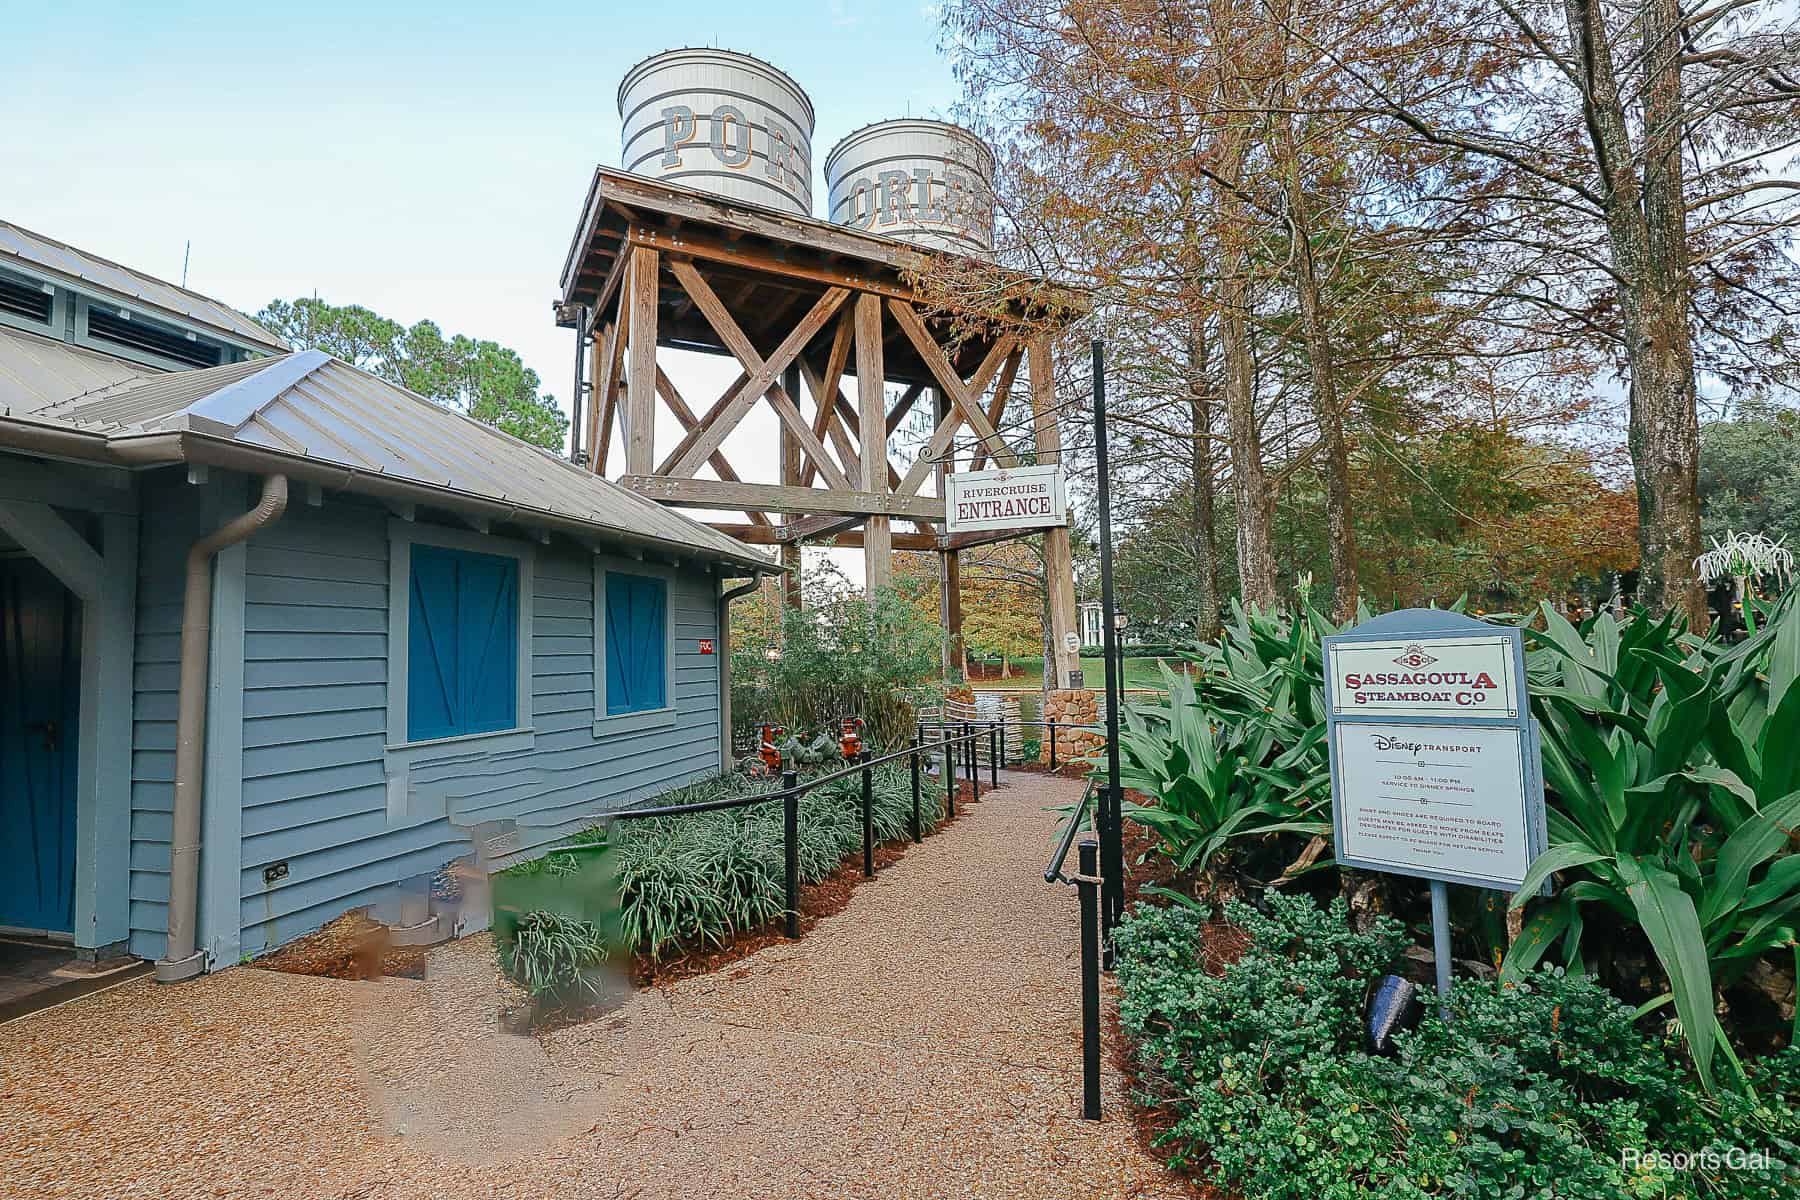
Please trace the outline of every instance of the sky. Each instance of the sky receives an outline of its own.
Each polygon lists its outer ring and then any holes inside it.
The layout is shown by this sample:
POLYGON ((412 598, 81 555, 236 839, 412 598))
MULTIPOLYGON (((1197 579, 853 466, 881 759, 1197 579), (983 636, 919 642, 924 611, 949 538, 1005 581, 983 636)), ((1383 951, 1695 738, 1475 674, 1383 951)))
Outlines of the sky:
MULTIPOLYGON (((700 44, 751 52, 796 77, 818 111, 813 144, 815 211, 824 210, 823 159, 839 137, 864 124, 896 116, 946 116, 958 93, 948 62, 938 54, 934 6, 911 0, 769 0, 681 4, 332 0, 292 4, 96 0, 72 6, 0 0, 0 218, 177 283, 189 241, 188 286, 252 314, 271 299, 315 294, 335 304, 358 303, 407 324, 428 317, 445 329, 514 347, 567 412, 575 335, 555 328, 550 308, 594 166, 619 163, 618 81, 635 62, 667 48, 700 44)), ((736 369, 687 363, 671 373, 697 408, 707 406, 736 369)), ((774 432, 771 414, 743 433, 752 443, 774 432)), ((659 446, 679 434, 658 426, 659 446)), ((745 462, 746 479, 766 475, 745 462)))

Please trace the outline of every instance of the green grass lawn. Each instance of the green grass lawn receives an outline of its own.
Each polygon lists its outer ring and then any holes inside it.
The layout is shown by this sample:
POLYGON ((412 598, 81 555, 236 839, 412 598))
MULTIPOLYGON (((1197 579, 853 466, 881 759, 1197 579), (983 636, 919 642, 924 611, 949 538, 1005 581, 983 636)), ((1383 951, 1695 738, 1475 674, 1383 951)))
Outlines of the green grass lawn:
MULTIPOLYGON (((1009 664, 1009 674, 1003 678, 996 673, 999 668, 974 664, 980 674, 971 681, 978 687, 990 688, 994 687, 1040 689, 1043 683, 1043 662, 1041 658, 1012 660, 1009 664)), ((1130 688, 1159 688, 1162 684, 1156 658, 1126 658, 1125 663, 1125 687, 1130 688)), ((1087 686, 1097 689, 1103 685, 1104 665, 1100 657, 1082 657, 1081 662, 1087 686)), ((1165 659, 1171 670, 1180 670, 1183 664, 1182 659, 1165 659)))

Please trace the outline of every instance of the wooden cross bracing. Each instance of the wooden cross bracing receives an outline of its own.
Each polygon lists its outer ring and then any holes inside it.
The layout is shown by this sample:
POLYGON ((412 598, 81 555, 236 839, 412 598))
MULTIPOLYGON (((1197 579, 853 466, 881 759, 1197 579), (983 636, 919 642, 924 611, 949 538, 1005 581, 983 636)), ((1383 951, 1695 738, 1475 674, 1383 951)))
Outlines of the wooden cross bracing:
POLYGON ((632 226, 622 240, 588 327, 593 398, 583 431, 590 470, 608 474, 616 424, 623 461, 618 482, 669 505, 744 513, 743 522, 714 524, 751 542, 786 547, 830 540, 865 548, 871 585, 888 581, 892 549, 948 551, 1023 535, 1013 532, 949 537, 943 530, 943 496, 924 492, 925 481, 954 466, 963 429, 974 447, 969 464, 1017 465, 1021 458, 998 433, 1030 346, 1048 337, 1021 324, 963 348, 941 344, 915 293, 891 281, 877 288, 861 275, 812 266, 791 276, 779 261, 760 261, 733 241, 705 242, 632 226), (691 404, 657 358, 659 341, 680 346, 695 340, 689 330, 701 330, 740 367, 734 381, 703 410, 691 404), (731 461, 729 439, 762 401, 775 413, 781 446, 781 483, 753 482, 731 461), (893 433, 928 392, 942 400, 937 420, 918 456, 901 471, 887 453, 893 433), (667 406, 681 433, 667 450, 655 444, 657 405, 667 406), (669 322, 686 322, 683 335, 670 335, 669 322), (907 372, 894 395, 894 366, 907 372), (794 286, 765 285, 775 276, 794 286))

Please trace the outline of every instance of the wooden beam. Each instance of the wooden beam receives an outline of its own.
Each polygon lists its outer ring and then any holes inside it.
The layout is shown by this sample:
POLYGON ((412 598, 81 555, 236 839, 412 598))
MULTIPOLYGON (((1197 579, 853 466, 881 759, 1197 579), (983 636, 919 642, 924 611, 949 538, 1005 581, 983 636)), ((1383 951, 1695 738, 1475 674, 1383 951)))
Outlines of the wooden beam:
MULTIPOLYGON (((1006 405, 1019 367, 1022 353, 1016 348, 1007 358, 995 387, 994 398, 987 412, 989 423, 998 429, 1006 405)), ((986 453, 979 448, 972 459, 971 470, 981 470, 988 459, 986 453)))
POLYGON ((86 603, 95 603, 101 599, 106 576, 102 556, 50 504, 27 501, 0 501, 0 528, 61 582, 86 603))
MULTIPOLYGON (((766 528, 750 525, 719 523, 709 523, 711 527, 750 545, 786 545, 780 535, 779 527, 766 528)), ((938 549, 939 538, 934 534, 901 531, 890 534, 894 550, 929 551, 938 549)), ((864 536, 862 530, 852 528, 835 534, 828 542, 834 547, 852 549, 864 547, 864 536)))
MULTIPOLYGON (((802 606, 802 555, 799 545, 785 540, 781 548, 780 561, 785 571, 783 582, 784 602, 789 609, 799 610, 802 606)), ((799 487, 801 456, 799 444, 785 427, 781 430, 780 447, 780 484, 799 487)), ((800 372, 797 365, 791 365, 786 370, 785 386, 790 396, 797 397, 801 388, 800 372)), ((783 517, 784 526, 795 518, 790 514, 783 517)))
MULTIPOLYGON (((1071 652, 1066 645, 1067 635, 1076 632, 1077 611, 1072 569, 1072 549, 1069 529, 1065 524, 1044 530, 1045 578, 1051 627, 1051 645, 1055 668, 1052 687, 1071 687, 1073 675, 1080 670, 1079 649, 1071 652)), ((1041 464, 1060 463, 1061 445, 1056 403, 1051 340, 1047 334, 1032 339, 1028 345, 1029 371, 1036 461, 1041 464)))
POLYGON ((632 244, 656 249, 671 255, 679 254, 814 283, 905 300, 922 299, 917 290, 870 272, 847 270, 798 262, 781 253, 693 233, 672 233, 639 226, 632 229, 627 236, 632 244))
MULTIPOLYGON (((951 448, 955 434, 968 410, 955 402, 948 389, 940 388, 940 408, 943 413, 928 445, 909 470, 898 490, 910 494, 917 493, 927 475, 931 474, 941 459, 951 448)), ((967 385, 967 392, 978 397, 985 391, 992 376, 1012 350, 1015 343, 1009 336, 996 343, 967 385)))
POLYGON ((629 337, 629 368, 627 380, 626 471, 631 474, 649 473, 654 465, 654 435, 659 257, 655 250, 640 248, 634 252, 627 301, 631 309, 629 337))
POLYGON ((596 462, 604 462, 608 454, 599 442, 599 424, 603 407, 607 411, 607 435, 612 434, 612 382, 607 377, 607 369, 612 363, 612 337, 617 328, 609 319, 606 325, 593 330, 587 339, 587 376, 592 382, 587 409, 587 428, 581 429, 581 441, 587 444, 587 470, 602 473, 596 462))
POLYGON ((677 260, 671 264, 678 280, 750 377, 716 418, 699 430, 697 438, 673 465, 671 474, 690 477, 736 426, 758 397, 767 394, 784 423, 792 430, 806 453, 814 457, 819 472, 833 487, 848 489, 848 479, 837 469, 776 380, 850 294, 839 287, 827 291, 766 361, 761 357, 714 292, 691 263, 677 260))
POLYGON ((619 480, 621 485, 670 506, 807 514, 828 513, 850 516, 882 516, 941 522, 944 516, 944 502, 938 497, 899 496, 889 492, 843 491, 754 483, 668 477, 657 475, 626 475, 619 480))
MULTIPOLYGON (((657 390, 685 431, 690 431, 698 425, 698 420, 677 389, 659 366, 656 371, 657 390)), ((732 482, 739 482, 740 478, 722 451, 715 451, 708 461, 720 478, 732 482)), ((772 525, 767 517, 757 511, 746 514, 752 523, 766 527, 772 525)))
MULTIPOLYGON (((934 376, 963 414, 963 418, 987 445, 992 456, 1001 466, 1010 467, 1018 465, 1017 456, 1007 447, 981 409, 979 402, 980 392, 972 393, 954 369, 911 305, 902 300, 890 300, 888 306, 900 327, 934 376)), ((1009 340, 1004 338, 994 348, 1009 340)))
POLYGON ((740 371, 737 377, 699 419, 697 425, 684 436, 655 469, 657 474, 669 474, 675 463, 697 442, 703 430, 718 419, 749 378, 747 373, 740 371))
MULTIPOLYGON (((801 355, 800 364, 808 388, 815 400, 816 410, 813 430, 816 437, 831 436, 847 474, 859 471, 846 434, 839 428, 835 418, 840 382, 847 365, 852 346, 854 329, 854 308, 847 307, 838 321, 826 359, 826 367, 823 376, 813 374, 805 357, 801 355)), ((804 487, 812 482, 816 469, 809 463, 803 463, 799 484, 804 487)))
MULTIPOLYGON (((861 483, 865 491, 886 495, 889 484, 881 298, 871 293, 857 295, 855 314, 855 349, 857 366, 861 483)), ((892 568, 891 522, 886 516, 871 516, 865 525, 864 540, 866 587, 869 595, 891 584, 892 568)))

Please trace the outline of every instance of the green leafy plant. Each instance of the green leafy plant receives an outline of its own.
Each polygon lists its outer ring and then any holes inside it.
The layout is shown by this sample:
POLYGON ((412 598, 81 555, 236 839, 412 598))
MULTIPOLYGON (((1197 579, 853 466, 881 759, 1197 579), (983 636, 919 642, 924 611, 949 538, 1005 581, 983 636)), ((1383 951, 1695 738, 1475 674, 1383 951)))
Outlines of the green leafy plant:
POLYGON ((941 674, 943 630, 898 593, 884 587, 870 596, 849 589, 840 576, 814 569, 804 608, 780 607, 768 615, 760 637, 733 637, 732 712, 747 724, 774 723, 794 731, 833 730, 846 715, 865 719, 864 738, 875 748, 899 748, 915 729, 916 707, 933 696, 941 674))
POLYGON ((1670 620, 1635 619, 1622 625, 1604 613, 1578 630, 1545 606, 1546 633, 1534 635, 1532 706, 1542 728, 1544 775, 1556 801, 1549 810, 1550 849, 1537 859, 1513 903, 1521 907, 1558 871, 1576 876, 1553 900, 1537 905, 1503 968, 1515 979, 1559 943, 1569 969, 1585 969, 1587 909, 1596 904, 1640 928, 1669 981, 1669 991, 1650 1005, 1672 1001, 1701 1079, 1712 1088, 1714 1052, 1734 1053, 1715 1013, 1715 991, 1741 977, 1761 954, 1795 945, 1800 916, 1800 857, 1793 853, 1793 835, 1800 822, 1800 641, 1800 606, 1790 594, 1757 636, 1731 649, 1683 636, 1670 620))
MULTIPOLYGON (((1264 680, 1267 703, 1253 716, 1223 716, 1203 700, 1192 681, 1163 667, 1164 703, 1127 705, 1120 733, 1121 783, 1156 798, 1156 805, 1126 805, 1126 815, 1151 831, 1179 870, 1208 870, 1215 856, 1234 840, 1269 839, 1281 833, 1317 837, 1329 835, 1329 777, 1324 748, 1324 728, 1295 713, 1289 676, 1277 671, 1264 680)), ((1233 684, 1242 695, 1246 684, 1233 684)))
POLYGON ((610 952, 610 941, 599 923, 542 910, 523 914, 500 947, 501 963, 507 975, 526 989, 533 998, 569 1002, 583 998, 594 999, 601 995, 600 978, 610 952))
POLYGON ((1159 1140, 1178 1165, 1203 1170, 1210 1184, 1248 1200, 1546 1196, 1613 1200, 1626 1195, 1770 1199, 1791 1194, 1800 1153, 1800 1052, 1790 1050, 1749 1067, 1759 1088, 1756 1100, 1732 1094, 1713 1103, 1692 1088, 1675 1044, 1643 1036, 1630 1010, 1592 980, 1544 970, 1514 985, 1461 979, 1452 992, 1448 1022, 1429 1004, 1415 1033, 1399 1035, 1392 1058, 1368 1053, 1362 1011, 1373 980, 1394 966, 1406 935, 1398 923, 1382 917, 1367 934, 1349 930, 1342 900, 1323 908, 1305 898, 1268 893, 1266 913, 1235 902, 1226 911, 1247 943, 1240 957, 1214 973, 1201 962, 1207 928, 1189 907, 1134 908, 1118 933, 1120 1016, 1141 1073, 1141 1099, 1164 1109, 1169 1119, 1159 1140), (1633 1168, 1627 1150, 1722 1151, 1734 1146, 1769 1151, 1768 1165, 1677 1174, 1661 1166, 1633 1168))

